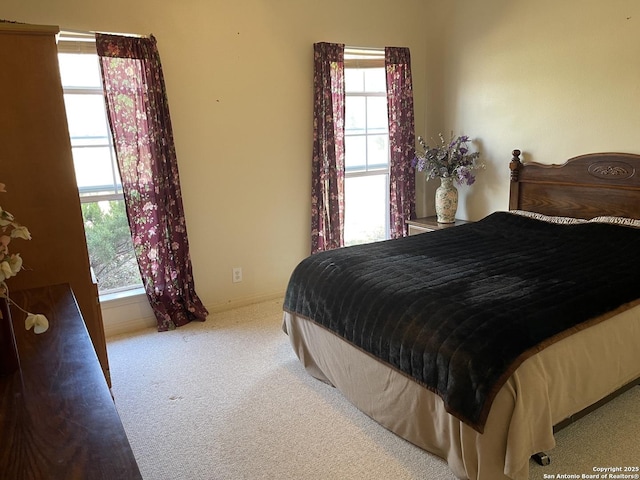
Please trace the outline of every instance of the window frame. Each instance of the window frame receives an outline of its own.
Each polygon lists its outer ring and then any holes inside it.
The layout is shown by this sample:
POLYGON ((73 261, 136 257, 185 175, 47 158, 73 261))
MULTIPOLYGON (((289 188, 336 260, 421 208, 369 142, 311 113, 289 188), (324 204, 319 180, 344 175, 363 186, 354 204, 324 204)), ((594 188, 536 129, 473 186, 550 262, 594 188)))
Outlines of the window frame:
MULTIPOLYGON (((69 136, 72 149, 108 148, 110 161, 111 177, 115 181, 111 184, 96 185, 89 187, 83 187, 77 186, 80 203, 85 204, 109 201, 125 201, 118 168, 114 142, 107 114, 106 107, 104 113, 104 122, 107 133, 106 137, 72 137, 69 131, 69 136), (74 145, 74 138, 98 138, 105 141, 88 145, 74 145)), ((57 54, 87 54, 97 56, 94 34, 75 33, 62 31, 58 37, 57 54)), ((104 301, 139 295, 144 293, 143 283, 139 283, 120 287, 111 288, 100 293, 100 301, 104 301)), ((92 86, 66 86, 62 83, 63 94, 99 96, 104 103, 104 91, 102 85, 92 86)))
MULTIPOLYGON (((385 69, 385 49, 377 48, 345 47, 345 56, 344 63, 345 73, 347 69, 385 69)), ((369 161, 368 142, 365 140, 366 148, 366 162, 365 169, 360 169, 348 168, 345 160, 345 181, 349 178, 353 178, 375 176, 384 176, 385 180, 385 235, 384 239, 390 239, 390 152, 387 147, 387 165, 386 168, 369 168, 369 161)), ((386 87, 384 92, 349 92, 345 87, 345 105, 347 97, 375 97, 387 99, 387 94, 386 87)), ((363 137, 367 140, 370 136, 379 135, 381 133, 369 134, 367 126, 365 122, 365 132, 361 133, 348 135, 345 128, 345 147, 347 137, 363 137)), ((387 127, 385 134, 388 148, 389 144, 389 132, 387 127)), ((366 116, 367 103, 365 100, 365 120, 366 116)))
MULTIPOLYGON (((68 32, 61 32, 58 37, 58 54, 80 54, 97 55, 94 35, 68 32)), ((91 187, 78 187, 79 195, 81 203, 90 203, 102 201, 125 200, 121 183, 115 182, 111 185, 107 184, 91 187), (113 193, 103 193, 108 191, 113 193)), ((74 145, 74 137, 70 137, 72 149, 91 148, 102 148, 107 147, 109 151, 111 172, 114 179, 119 179, 119 175, 115 153, 115 147, 105 108, 104 121, 107 133, 106 142, 100 144, 84 145, 74 145)), ((62 83, 63 94, 99 96, 104 102, 104 92, 102 86, 66 86, 62 83)))

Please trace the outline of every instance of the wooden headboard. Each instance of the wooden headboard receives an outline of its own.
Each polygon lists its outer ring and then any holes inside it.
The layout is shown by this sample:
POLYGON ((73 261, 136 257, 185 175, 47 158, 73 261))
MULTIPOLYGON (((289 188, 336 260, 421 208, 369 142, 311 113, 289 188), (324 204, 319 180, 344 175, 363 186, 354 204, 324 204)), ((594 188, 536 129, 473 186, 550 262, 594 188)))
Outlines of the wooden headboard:
POLYGON ((570 159, 561 165, 548 165, 531 162, 525 164, 520 161, 520 150, 514 150, 510 164, 511 176, 509 210, 519 209, 541 213, 546 215, 563 216, 590 219, 597 216, 607 215, 640 219, 640 155, 620 153, 598 153, 579 156, 570 159))

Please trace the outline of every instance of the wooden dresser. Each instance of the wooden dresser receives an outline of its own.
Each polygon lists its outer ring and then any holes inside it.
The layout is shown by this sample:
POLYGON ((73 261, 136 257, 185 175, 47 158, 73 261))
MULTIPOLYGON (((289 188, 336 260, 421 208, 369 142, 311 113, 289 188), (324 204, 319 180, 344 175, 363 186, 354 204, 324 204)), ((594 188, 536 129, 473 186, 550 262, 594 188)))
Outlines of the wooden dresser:
POLYGON ((6 23, 0 23, 0 165, 2 169, 0 182, 5 183, 7 192, 3 193, 0 205, 15 216, 16 220, 29 229, 33 237, 31 241, 16 240, 11 246, 11 253, 21 253, 25 268, 9 282, 11 292, 64 282, 71 285, 106 378, 109 383, 109 371, 105 337, 97 290, 91 274, 78 188, 76 180, 58 63, 56 39, 59 27, 6 23))
POLYGON ((11 311, 21 367, 19 372, 0 378, 0 478, 16 480, 113 480, 142 479, 97 357, 74 296, 68 284, 59 284, 12 293, 12 299, 26 310, 46 315, 50 324, 48 332, 38 335, 24 329, 25 314, 13 307, 11 311))

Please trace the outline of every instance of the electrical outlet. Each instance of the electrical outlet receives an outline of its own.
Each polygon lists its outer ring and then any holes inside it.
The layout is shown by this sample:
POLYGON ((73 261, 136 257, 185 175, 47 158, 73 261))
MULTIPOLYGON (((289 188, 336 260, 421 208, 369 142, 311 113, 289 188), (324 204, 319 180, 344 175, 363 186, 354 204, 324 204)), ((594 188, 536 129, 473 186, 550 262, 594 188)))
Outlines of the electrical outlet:
POLYGON ((242 268, 240 267, 234 267, 232 270, 232 279, 233 283, 237 283, 242 281, 242 268))

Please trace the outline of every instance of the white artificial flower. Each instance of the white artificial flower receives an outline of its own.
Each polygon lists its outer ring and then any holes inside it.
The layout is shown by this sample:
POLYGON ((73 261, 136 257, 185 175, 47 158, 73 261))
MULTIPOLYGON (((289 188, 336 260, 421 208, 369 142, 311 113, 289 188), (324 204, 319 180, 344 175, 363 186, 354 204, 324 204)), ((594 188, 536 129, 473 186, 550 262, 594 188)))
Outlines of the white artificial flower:
MULTIPOLYGON (((8 246, 11 240, 15 238, 27 240, 31 240, 31 235, 28 229, 15 221, 13 215, 0 207, 0 233, 4 233, 0 237, 0 297, 4 297, 14 306, 27 314, 24 327, 28 330, 33 327, 36 334, 44 333, 49 327, 49 323, 46 317, 41 314, 33 314, 24 310, 9 298, 9 292, 5 280, 18 274, 22 268, 23 262, 19 254, 9 254, 9 250, 8 246)), ((0 192, 6 192, 5 183, 0 183, 0 192)))
POLYGON ((29 313, 25 320, 25 326, 26 330, 30 330, 33 326, 34 330, 34 333, 37 334, 43 333, 48 330, 49 326, 48 319, 44 315, 40 314, 33 314, 29 313))
POLYGON ((4 255, 8 254, 8 243, 9 245, 11 239, 9 236, 5 235, 1 235, 0 238, 0 258, 3 258, 3 254, 4 255))
POLYGON ((14 221, 14 218, 12 214, 4 210, 0 206, 0 227, 4 227, 10 224, 14 221))
POLYGON ((27 240, 31 240, 31 236, 29 231, 26 227, 19 225, 18 226, 14 226, 14 228, 11 232, 11 237, 14 238, 19 238, 27 240))
POLYGON ((21 254, 13 254, 9 257, 8 262, 9 264, 14 276, 22 269, 23 261, 20 255, 21 254))
POLYGON ((12 270, 11 266, 7 260, 0 262, 0 281, 2 281, 13 276, 14 276, 13 270, 12 270))

